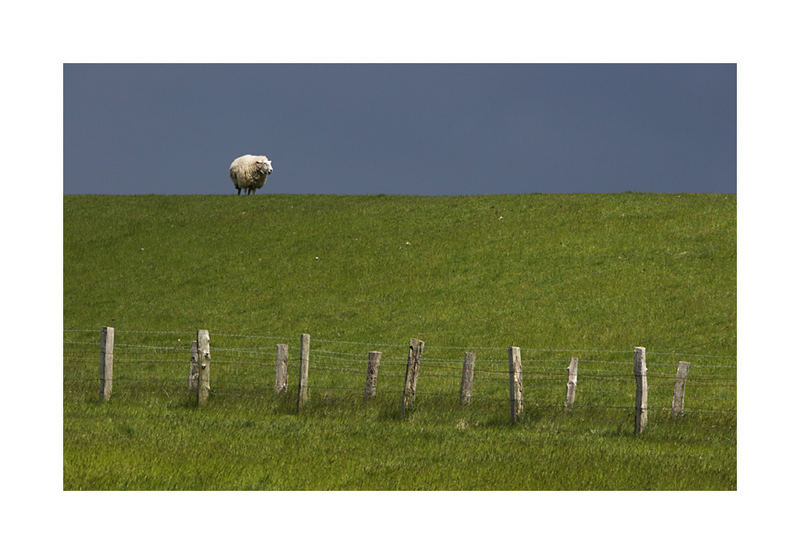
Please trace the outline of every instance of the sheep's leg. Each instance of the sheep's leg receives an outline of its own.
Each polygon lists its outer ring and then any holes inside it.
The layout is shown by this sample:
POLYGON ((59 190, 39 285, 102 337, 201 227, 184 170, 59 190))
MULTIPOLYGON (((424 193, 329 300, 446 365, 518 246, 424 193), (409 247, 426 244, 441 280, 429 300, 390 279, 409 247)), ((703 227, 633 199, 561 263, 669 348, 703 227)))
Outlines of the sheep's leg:
POLYGON ((237 188, 237 196, 241 194, 241 189, 239 188, 237 188))

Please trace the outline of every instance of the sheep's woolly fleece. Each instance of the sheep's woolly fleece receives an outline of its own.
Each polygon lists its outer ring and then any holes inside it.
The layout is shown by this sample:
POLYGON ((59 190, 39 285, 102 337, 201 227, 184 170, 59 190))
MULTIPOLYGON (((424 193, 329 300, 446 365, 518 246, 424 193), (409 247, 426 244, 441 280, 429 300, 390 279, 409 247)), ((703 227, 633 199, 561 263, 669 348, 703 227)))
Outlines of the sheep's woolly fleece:
POLYGON ((229 173, 235 187, 240 194, 243 189, 249 194, 260 188, 265 184, 267 176, 273 172, 271 161, 265 156, 248 155, 237 157, 232 163, 229 169, 229 173))

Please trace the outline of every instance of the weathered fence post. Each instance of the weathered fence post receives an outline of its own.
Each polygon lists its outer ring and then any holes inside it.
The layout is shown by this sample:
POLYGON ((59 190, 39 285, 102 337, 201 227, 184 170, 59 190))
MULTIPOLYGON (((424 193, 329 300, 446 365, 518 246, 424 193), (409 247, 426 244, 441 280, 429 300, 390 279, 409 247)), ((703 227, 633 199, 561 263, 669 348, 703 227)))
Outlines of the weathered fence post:
POLYGON ((634 352, 634 374, 636 382, 635 411, 634 433, 639 434, 643 432, 647 424, 647 384, 646 349, 643 347, 635 347, 634 352))
POLYGON ((474 369, 476 354, 471 352, 465 352, 464 362, 463 362, 461 386, 460 397, 462 405, 467 405, 471 403, 473 384, 474 369))
POLYGON ((299 377, 298 394, 298 412, 303 408, 307 401, 308 397, 308 379, 309 359, 310 335, 305 333, 301 335, 301 345, 299 377))
POLYGON ((199 375, 199 367, 200 367, 197 341, 196 340, 191 343, 190 358, 190 365, 188 383, 190 393, 196 393, 198 385, 199 375))
POLYGON ((511 422, 516 423, 523 410, 523 388, 521 362, 520 348, 512 346, 508 348, 509 370, 509 386, 510 396, 511 422))
POLYGON ((276 351, 275 375, 274 390, 275 394, 281 394, 287 392, 288 388, 288 344, 276 344, 276 351))
POLYGON ((197 330, 197 337, 198 359, 199 366, 198 371, 197 402, 198 407, 206 404, 210 391, 210 338, 208 330, 197 330))
POLYGON ((676 376, 672 406, 672 417, 679 417, 683 415, 684 407, 684 398, 685 386, 690 366, 690 362, 679 361, 676 376))
POLYGON ((565 407, 570 410, 573 406, 575 398, 577 383, 578 361, 578 357, 571 357, 568 369, 568 380, 566 388, 566 392, 565 407))
POLYGON ((100 342, 100 392, 99 397, 101 402, 109 400, 112 392, 113 372, 114 329, 113 327, 105 327, 101 327, 100 342))
POLYGON ((379 367, 380 366, 381 352, 377 351, 370 351, 368 355, 368 363, 364 396, 366 398, 375 398, 377 391, 377 382, 379 367))
POLYGON ((401 417, 405 420, 406 411, 414 399, 416 390, 416 383, 424 346, 424 342, 418 339, 411 338, 404 384, 401 406, 401 417))

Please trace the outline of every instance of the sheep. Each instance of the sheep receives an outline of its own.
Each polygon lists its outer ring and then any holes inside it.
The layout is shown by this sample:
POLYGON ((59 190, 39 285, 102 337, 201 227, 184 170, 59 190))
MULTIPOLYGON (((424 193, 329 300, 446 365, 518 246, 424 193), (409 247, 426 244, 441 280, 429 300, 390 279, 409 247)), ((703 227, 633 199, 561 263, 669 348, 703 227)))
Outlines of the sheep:
POLYGON ((229 170, 229 174, 237 191, 237 195, 240 195, 242 189, 246 190, 246 195, 255 194, 256 189, 261 188, 265 183, 267 176, 273 172, 271 161, 265 156, 256 156, 248 154, 237 158, 231 163, 229 170))

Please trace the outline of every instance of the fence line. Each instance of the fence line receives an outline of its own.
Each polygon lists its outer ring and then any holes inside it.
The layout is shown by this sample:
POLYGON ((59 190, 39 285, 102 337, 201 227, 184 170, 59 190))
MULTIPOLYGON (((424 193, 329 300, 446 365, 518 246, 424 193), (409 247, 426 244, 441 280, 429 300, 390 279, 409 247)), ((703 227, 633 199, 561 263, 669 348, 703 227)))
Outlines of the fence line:
MULTIPOLYGON (((298 398, 298 411, 308 400, 308 391, 326 395, 349 392, 371 398, 397 393, 402 395, 401 411, 403 417, 415 398, 448 398, 471 413, 496 413, 482 410, 487 405, 511 404, 511 422, 522 416, 523 375, 528 385, 525 396, 531 409, 555 408, 628 410, 636 415, 635 433, 642 432, 647 424, 647 413, 704 414, 735 415, 736 365, 692 363, 692 377, 678 383, 679 375, 647 371, 656 406, 647 406, 646 388, 634 394, 633 385, 640 381, 623 368, 632 366, 633 360, 604 359, 602 355, 580 360, 580 387, 568 370, 579 358, 566 356, 561 358, 535 356, 535 352, 608 353, 608 358, 617 358, 617 353, 631 355, 632 350, 564 350, 516 347, 519 370, 514 369, 517 358, 502 359, 490 352, 503 350, 495 347, 475 347, 467 381, 467 360, 454 357, 421 357, 421 340, 418 359, 383 356, 377 351, 358 353, 346 348, 328 350, 330 344, 369 346, 382 345, 408 351, 408 345, 315 339, 314 344, 323 343, 321 348, 309 347, 304 378, 302 363, 298 398), (379 386, 377 368, 367 358, 378 355, 383 386, 379 386), (693 403, 691 390, 704 389, 703 397, 693 403), (417 390, 417 377, 434 387, 417 390), (732 402, 733 409, 712 409, 732 402), (673 395, 667 400, 667 388, 674 384, 673 395), (502 399, 503 383, 507 378, 506 398, 502 399), (687 396, 688 409, 683 409, 683 394, 687 396), (560 388, 561 402, 557 403, 556 388, 560 388), (533 358, 524 359, 527 351, 534 352, 533 358), (482 359, 481 353, 488 354, 490 358, 482 359), (404 368, 406 385, 402 386, 404 368), (450 392, 436 389, 453 388, 450 392), (360 375, 357 387, 355 375, 360 375), (568 391, 564 401, 564 386, 568 391)), ((265 398, 274 386, 275 395, 293 390, 291 385, 278 386, 279 365, 276 360, 275 345, 254 346, 235 339, 272 339, 281 337, 224 333, 212 333, 210 355, 207 350, 204 359, 207 371, 212 354, 216 371, 214 390, 210 387, 211 378, 204 378, 204 401, 200 397, 199 376, 190 369, 190 341, 166 346, 148 338, 169 335, 191 335, 187 332, 128 330, 116 330, 116 338, 121 334, 128 341, 111 345, 111 358, 101 370, 101 400, 107 400, 111 394, 111 384, 116 380, 118 392, 138 383, 159 383, 166 387, 182 382, 191 387, 194 379, 198 406, 214 396, 234 395, 248 397, 251 387, 260 392, 251 396, 265 398), (142 376, 140 372, 171 371, 182 366, 182 378, 142 376), (151 351, 171 351, 176 357, 145 355, 151 351), (140 335, 145 344, 130 340, 129 335, 140 335)), ((88 384, 98 378, 67 375, 85 365, 96 363, 100 341, 64 340, 65 392, 67 383, 88 384)), ((675 368, 678 362, 654 361, 646 364, 654 367, 675 368)), ((460 349, 465 347, 425 345, 427 351, 460 349)), ((98 330, 68 329, 63 333, 94 333, 98 330)), ((737 357, 691 354, 708 359, 737 357)), ((659 360, 674 353, 652 353, 659 360)))

